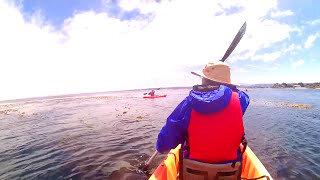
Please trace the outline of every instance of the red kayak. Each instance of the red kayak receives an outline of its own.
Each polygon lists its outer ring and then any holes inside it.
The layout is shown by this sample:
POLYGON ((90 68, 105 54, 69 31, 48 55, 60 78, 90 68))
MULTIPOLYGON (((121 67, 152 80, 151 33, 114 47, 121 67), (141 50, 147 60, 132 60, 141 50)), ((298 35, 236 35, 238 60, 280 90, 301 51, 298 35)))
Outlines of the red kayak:
POLYGON ((168 95, 158 95, 154 96, 145 96, 142 98, 157 98, 166 97, 168 95))

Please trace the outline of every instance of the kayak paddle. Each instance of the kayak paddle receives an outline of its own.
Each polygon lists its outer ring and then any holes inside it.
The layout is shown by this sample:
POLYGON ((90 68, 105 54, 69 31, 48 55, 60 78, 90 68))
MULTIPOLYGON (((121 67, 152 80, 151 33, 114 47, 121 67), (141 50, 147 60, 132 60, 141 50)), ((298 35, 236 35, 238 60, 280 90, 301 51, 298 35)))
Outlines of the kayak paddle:
POLYGON ((238 44, 241 39, 245 33, 246 29, 246 22, 245 22, 240 29, 230 45, 223 57, 220 61, 224 62, 229 56, 238 44))
POLYGON ((156 150, 153 155, 152 155, 148 161, 146 161, 144 165, 140 166, 140 170, 141 168, 144 172, 145 171, 149 168, 148 167, 150 164, 154 159, 157 155, 158 153, 158 151, 156 150))

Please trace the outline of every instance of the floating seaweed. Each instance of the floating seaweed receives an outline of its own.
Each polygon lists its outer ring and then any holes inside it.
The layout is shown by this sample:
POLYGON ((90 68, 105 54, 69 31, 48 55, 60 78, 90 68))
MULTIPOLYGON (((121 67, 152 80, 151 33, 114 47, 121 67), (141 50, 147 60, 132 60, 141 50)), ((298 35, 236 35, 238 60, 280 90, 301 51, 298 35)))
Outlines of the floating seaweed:
POLYGON ((5 109, 7 110, 2 110, 1 109, 0 114, 4 114, 7 115, 12 112, 18 112, 18 110, 14 109, 5 109))
POLYGON ((260 101, 252 100, 251 102, 255 104, 264 106, 279 107, 297 108, 306 109, 310 109, 315 107, 311 105, 300 104, 296 104, 284 102, 276 102, 260 101))
POLYGON ((286 107, 301 108, 309 109, 314 108, 314 106, 301 104, 285 104, 286 107))

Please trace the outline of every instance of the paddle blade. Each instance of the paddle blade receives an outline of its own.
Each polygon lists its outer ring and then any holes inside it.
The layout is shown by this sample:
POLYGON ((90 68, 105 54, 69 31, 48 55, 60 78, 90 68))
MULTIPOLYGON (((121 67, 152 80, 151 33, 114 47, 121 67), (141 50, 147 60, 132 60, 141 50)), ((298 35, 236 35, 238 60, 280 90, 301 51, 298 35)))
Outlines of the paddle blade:
POLYGON ((152 155, 148 161, 143 164, 139 166, 139 170, 140 169, 144 171, 147 171, 148 169, 148 167, 150 164, 155 158, 158 154, 158 151, 155 151, 153 155, 152 155))
POLYGON ((223 57, 220 61, 224 62, 229 56, 233 51, 238 44, 241 39, 245 33, 246 29, 246 22, 245 22, 240 29, 230 45, 223 57))

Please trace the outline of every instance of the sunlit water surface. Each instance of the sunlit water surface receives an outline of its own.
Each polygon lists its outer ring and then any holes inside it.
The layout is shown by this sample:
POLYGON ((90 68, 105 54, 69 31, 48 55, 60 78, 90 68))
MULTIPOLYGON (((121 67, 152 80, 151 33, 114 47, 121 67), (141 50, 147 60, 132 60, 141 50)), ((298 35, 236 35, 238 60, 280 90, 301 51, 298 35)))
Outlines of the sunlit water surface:
MULTIPOLYGON (((141 90, 94 94, 73 97, 47 98, 13 102, 4 102, 0 104, 0 179, 111 179, 115 177, 115 172, 136 171, 139 165, 150 157, 155 150, 155 143, 161 127, 165 124, 166 118, 172 111, 188 94, 190 89, 162 89, 156 92, 160 94, 167 94, 167 98, 145 99, 141 98, 146 91, 141 90)), ((245 130, 249 145, 275 179, 320 179, 320 90, 316 89, 248 89, 248 93, 251 99, 250 105, 244 117, 245 130), (304 106, 295 107, 300 104, 304 106)), ((156 158, 149 170, 153 171, 165 155, 156 158)))

